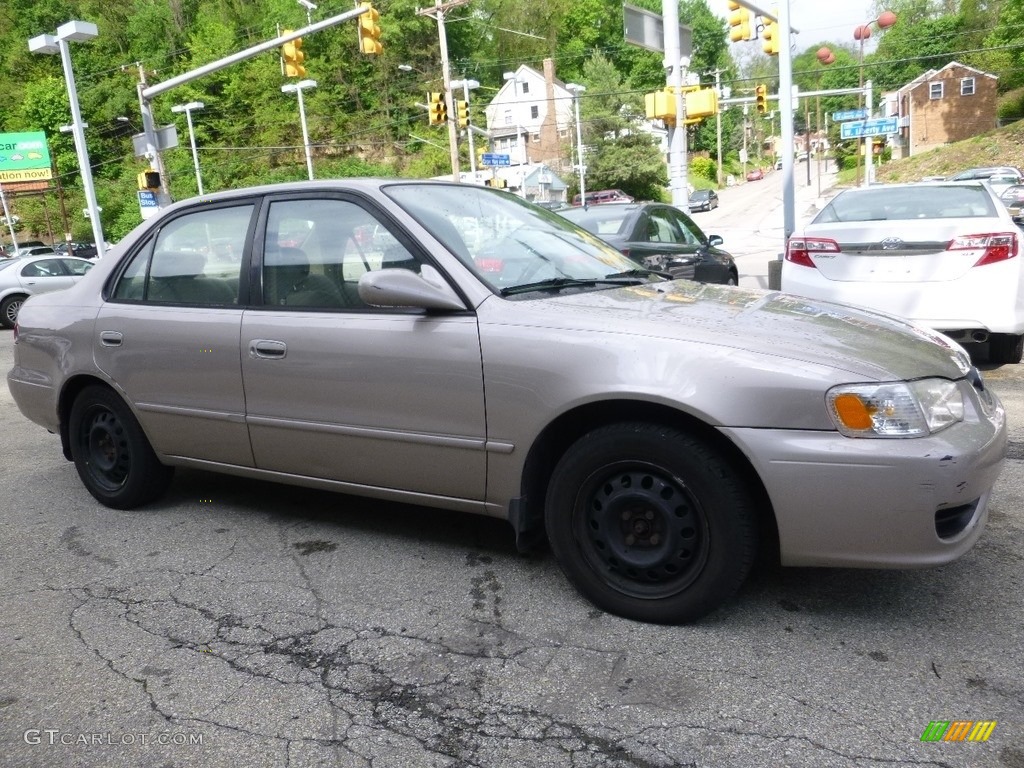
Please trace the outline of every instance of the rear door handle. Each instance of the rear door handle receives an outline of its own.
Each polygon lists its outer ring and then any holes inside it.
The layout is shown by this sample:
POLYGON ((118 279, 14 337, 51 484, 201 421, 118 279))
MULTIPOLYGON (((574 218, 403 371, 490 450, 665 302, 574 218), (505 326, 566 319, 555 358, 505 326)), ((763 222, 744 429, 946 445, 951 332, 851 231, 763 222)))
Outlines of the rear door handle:
POLYGON ((249 342, 249 355, 254 358, 273 359, 282 359, 286 357, 287 348, 285 343, 281 341, 261 339, 256 339, 249 342))
POLYGON ((100 341, 103 346, 111 347, 120 346, 123 340, 123 334, 115 331, 102 331, 100 334, 100 341))

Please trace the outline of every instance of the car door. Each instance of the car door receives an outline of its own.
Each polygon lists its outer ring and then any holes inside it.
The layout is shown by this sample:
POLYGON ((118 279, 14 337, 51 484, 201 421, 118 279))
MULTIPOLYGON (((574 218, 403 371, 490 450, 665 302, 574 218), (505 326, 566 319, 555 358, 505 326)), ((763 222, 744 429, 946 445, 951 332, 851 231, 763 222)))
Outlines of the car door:
POLYGON ((74 285, 75 279, 63 265, 61 259, 55 256, 54 258, 34 260, 24 265, 19 272, 19 281, 24 289, 29 293, 42 293, 67 288, 74 285))
POLYGON ((648 206, 638 219, 629 243, 631 257, 651 268, 665 271, 677 278, 694 279, 697 264, 699 260, 697 253, 699 243, 688 240, 674 209, 664 205, 648 206))
POLYGON ((258 238, 262 243, 262 266, 252 291, 263 303, 245 311, 242 324, 243 370, 249 428, 256 466, 267 470, 346 483, 364 493, 369 489, 395 489, 423 500, 435 496, 479 502, 484 498, 486 461, 482 364, 476 318, 471 311, 441 313, 367 306, 358 297, 357 282, 364 272, 385 268, 424 269, 425 254, 409 235, 370 202, 353 194, 319 195, 315 198, 291 195, 271 199, 259 225, 258 238))
POLYGON ((251 467, 253 463, 246 423, 239 348, 242 307, 247 299, 245 282, 240 282, 244 261, 240 257, 253 228, 259 198, 196 205, 161 223, 155 231, 128 254, 108 289, 95 323, 94 357, 97 364, 118 386, 133 408, 157 453, 225 464, 251 467), (239 257, 219 257, 210 246, 215 239, 229 239, 239 257))

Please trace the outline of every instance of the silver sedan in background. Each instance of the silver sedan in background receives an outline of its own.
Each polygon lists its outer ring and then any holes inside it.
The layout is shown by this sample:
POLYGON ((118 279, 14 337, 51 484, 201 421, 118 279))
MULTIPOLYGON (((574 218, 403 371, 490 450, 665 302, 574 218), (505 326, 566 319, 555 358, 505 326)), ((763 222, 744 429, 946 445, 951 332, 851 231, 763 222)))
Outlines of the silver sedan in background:
POLYGON ((523 550, 546 541, 571 582, 599 608, 633 619, 656 622, 694 621, 731 597, 746 577, 759 550, 790 565, 916 567, 946 563, 969 551, 984 529, 989 496, 1006 454, 1007 429, 1003 407, 955 341, 884 314, 775 293, 663 279, 566 219, 503 192, 465 184, 355 178, 242 189, 178 203, 141 225, 71 290, 31 298, 21 310, 8 386, 29 419, 56 433, 87 490, 107 506, 129 509, 160 497, 178 465, 507 519, 523 550))

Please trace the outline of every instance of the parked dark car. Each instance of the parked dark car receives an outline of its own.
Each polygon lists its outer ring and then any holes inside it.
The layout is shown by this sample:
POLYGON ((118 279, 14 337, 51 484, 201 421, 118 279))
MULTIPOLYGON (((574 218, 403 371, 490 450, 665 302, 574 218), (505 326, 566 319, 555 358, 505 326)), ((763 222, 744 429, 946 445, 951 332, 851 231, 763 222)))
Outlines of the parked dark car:
POLYGON ((63 254, 72 255, 76 257, 90 259, 95 258, 98 252, 95 243, 81 243, 75 242, 70 244, 66 243, 55 243, 54 248, 58 253, 63 254))
POLYGON ((616 247, 623 253, 647 267, 669 274, 674 278, 685 278, 701 282, 738 285, 738 270, 731 254, 717 247, 724 241, 719 235, 708 236, 684 213, 674 206, 660 203, 647 202, 643 203, 611 203, 589 208, 570 208, 558 213, 616 247))
POLYGON ((719 206, 719 199, 717 194, 714 190, 708 189, 694 191, 689 198, 688 207, 691 212, 700 211, 710 211, 719 206))

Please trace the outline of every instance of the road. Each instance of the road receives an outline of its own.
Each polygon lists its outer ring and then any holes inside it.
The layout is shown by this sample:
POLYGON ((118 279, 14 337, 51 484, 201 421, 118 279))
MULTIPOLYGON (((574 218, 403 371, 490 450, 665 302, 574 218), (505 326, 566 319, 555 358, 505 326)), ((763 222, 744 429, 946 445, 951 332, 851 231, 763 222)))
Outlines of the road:
MULTIPOLYGON (((781 171, 768 170, 763 180, 738 183, 719 192, 720 204, 714 211, 693 213, 692 217, 705 233, 722 235, 724 242, 722 246, 735 257, 740 274, 739 284, 743 287, 768 288, 768 262, 784 251, 783 216, 783 175, 781 171)), ((795 221, 798 228, 812 217, 834 191, 835 173, 825 172, 824 165, 820 177, 817 160, 810 163, 811 181, 807 181, 808 168, 805 162, 796 162, 794 168, 795 221)))
MULTIPOLYGON (((497 521, 184 471, 161 502, 130 513, 103 508, 86 493, 54 436, 22 419, 4 385, 0 389, 0 711, 0 768, 287 767, 678 768, 1024 767, 1024 365, 987 370, 987 381, 1007 402, 1015 441, 990 505, 990 525, 976 548, 955 564, 931 570, 898 572, 760 568, 733 601, 696 626, 670 627, 638 624, 599 612, 572 592, 549 555, 527 558, 515 554, 510 528, 497 521), (931 720, 997 721, 985 743, 924 743, 920 737, 931 720)), ((12 365, 12 334, 0 332, 0 372, 12 365)))

